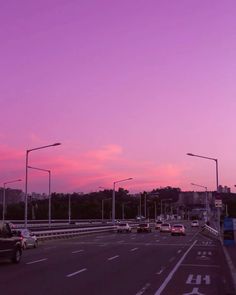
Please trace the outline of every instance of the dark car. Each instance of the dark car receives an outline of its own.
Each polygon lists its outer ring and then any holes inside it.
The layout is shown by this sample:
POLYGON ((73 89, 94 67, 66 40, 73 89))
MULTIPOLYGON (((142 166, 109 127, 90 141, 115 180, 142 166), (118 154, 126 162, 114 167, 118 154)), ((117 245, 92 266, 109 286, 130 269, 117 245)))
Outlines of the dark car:
POLYGON ((22 251, 22 238, 18 236, 13 235, 13 234, 10 227, 8 223, 0 222, 0 259, 8 259, 15 263, 19 263, 21 259, 22 251))
POLYGON ((138 225, 137 230, 138 234, 140 232, 151 232, 151 228, 149 223, 142 223, 138 225))

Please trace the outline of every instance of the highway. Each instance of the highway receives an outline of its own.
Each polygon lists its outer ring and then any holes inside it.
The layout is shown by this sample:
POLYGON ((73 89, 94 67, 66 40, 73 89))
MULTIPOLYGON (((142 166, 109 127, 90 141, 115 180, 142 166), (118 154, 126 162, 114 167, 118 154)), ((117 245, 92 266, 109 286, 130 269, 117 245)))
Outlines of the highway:
POLYGON ((136 233, 134 228, 131 233, 106 233, 81 236, 71 239, 61 239, 42 242, 37 249, 31 249, 25 250, 20 264, 16 265, 6 262, 0 262, 0 295, 10 295, 14 294, 23 295, 33 294, 38 295, 48 294, 53 295, 81 295, 155 295, 194 294, 225 295, 234 294, 230 274, 219 242, 201 234, 197 228, 191 228, 188 223, 186 236, 172 236, 166 233, 161 233, 153 229, 152 233, 136 233))

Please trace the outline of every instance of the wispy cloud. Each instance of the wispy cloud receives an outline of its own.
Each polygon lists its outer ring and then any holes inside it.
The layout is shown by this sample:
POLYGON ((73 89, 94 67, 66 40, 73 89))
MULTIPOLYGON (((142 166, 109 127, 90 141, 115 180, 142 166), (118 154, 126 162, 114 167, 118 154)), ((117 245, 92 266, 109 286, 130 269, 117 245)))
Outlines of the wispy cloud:
MULTIPOLYGON (((183 176, 184 169, 169 163, 159 166, 152 162, 144 161, 135 161, 126 158, 122 146, 111 144, 94 150, 87 151, 83 153, 73 154, 69 154, 63 153, 63 157, 57 153, 38 153, 37 156, 29 158, 29 165, 40 168, 49 169, 52 171, 52 181, 53 185, 52 190, 64 192, 97 190, 99 186, 111 188, 114 181, 133 176, 133 180, 121 184, 132 191, 139 191, 145 189, 151 189, 168 185, 178 185, 183 176)), ((24 178, 25 162, 25 152, 0 145, 0 154, 1 178, 8 177, 19 177, 24 178)), ((31 191, 47 191, 46 175, 39 171, 29 170, 29 187, 31 191)))

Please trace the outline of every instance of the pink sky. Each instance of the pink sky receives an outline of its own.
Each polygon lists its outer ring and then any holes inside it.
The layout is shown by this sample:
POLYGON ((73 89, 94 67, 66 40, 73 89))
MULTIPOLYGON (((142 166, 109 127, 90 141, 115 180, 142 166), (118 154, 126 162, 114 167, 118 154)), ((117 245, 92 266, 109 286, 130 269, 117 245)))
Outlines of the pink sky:
MULTIPOLYGON (((61 141, 61 146, 30 153, 29 165, 51 170, 53 177, 52 190, 57 192, 96 191, 99 186, 112 187, 113 181, 129 177, 135 178, 122 185, 132 192, 166 186, 179 186, 182 190, 197 189, 190 185, 191 181, 206 186, 211 190, 215 190, 215 169, 214 162, 186 156, 187 152, 217 158, 219 162, 219 182, 232 188, 236 182, 236 136, 233 128, 236 124, 236 17, 236 2, 232 0, 226 2, 203 0, 158 1, 124 0, 117 1, 101 0, 85 1, 63 0, 21 1, 14 0, 1 3, 0 16, 0 36, 1 40, 0 73, 1 126, 0 133, 0 182, 25 177, 25 150, 61 141)), ((30 170, 28 191, 47 192, 47 174, 30 170)), ((24 182, 10 185, 24 190, 24 182)))

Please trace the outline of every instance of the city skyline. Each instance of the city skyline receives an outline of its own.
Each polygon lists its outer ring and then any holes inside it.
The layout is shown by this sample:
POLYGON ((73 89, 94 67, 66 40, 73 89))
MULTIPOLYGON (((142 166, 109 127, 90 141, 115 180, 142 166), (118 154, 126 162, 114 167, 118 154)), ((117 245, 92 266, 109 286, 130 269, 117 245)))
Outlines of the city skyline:
MULTIPOLYGON (((215 166, 213 162, 186 156, 187 152, 219 159, 219 184, 230 187, 234 193, 236 162, 234 148, 236 144, 233 128, 236 124, 235 75, 236 69, 234 60, 236 45, 235 33, 236 23, 234 14, 236 3, 232 1, 225 3, 216 0, 213 5, 204 1, 170 1, 166 2, 122 1, 117 2, 101 1, 41 1, 37 3, 25 0, 20 2, 3 3, 0 13, 0 33, 2 42, 1 69, 0 73, 1 111, 0 151, 1 183, 20 177, 23 182, 9 186, 24 189, 26 150, 60 141, 61 146, 30 153, 28 165, 52 170, 52 192, 88 192, 98 190, 99 186, 112 188, 114 181, 129 177, 134 179, 121 185, 132 193, 167 186, 178 187, 182 190, 193 190, 192 182, 205 186, 212 191, 216 189, 215 166)), ((47 174, 39 171, 29 171, 29 192, 47 192, 47 174)))

